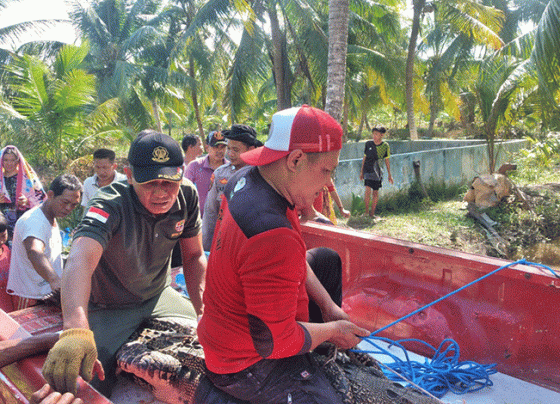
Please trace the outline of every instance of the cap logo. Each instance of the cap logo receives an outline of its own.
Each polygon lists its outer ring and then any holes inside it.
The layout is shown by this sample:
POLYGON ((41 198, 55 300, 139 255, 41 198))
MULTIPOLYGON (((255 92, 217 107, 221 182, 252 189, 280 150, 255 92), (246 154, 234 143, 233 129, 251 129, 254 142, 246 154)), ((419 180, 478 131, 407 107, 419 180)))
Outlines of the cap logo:
POLYGON ((216 131, 214 135, 215 139, 219 141, 219 140, 223 140, 224 138, 224 137, 221 131, 216 131))
POLYGON ((161 146, 157 146, 153 151, 152 154, 152 161, 156 162, 157 163, 163 163, 167 162, 170 158, 169 153, 167 149, 161 146))

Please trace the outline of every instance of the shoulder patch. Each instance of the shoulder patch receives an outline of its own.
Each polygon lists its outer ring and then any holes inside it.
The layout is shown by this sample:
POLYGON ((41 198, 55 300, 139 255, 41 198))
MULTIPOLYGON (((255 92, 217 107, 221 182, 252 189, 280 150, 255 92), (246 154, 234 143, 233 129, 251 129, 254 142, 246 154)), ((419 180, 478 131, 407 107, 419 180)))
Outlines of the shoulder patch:
POLYGON ((175 226, 175 230, 178 232, 182 232, 184 229, 185 221, 184 219, 179 221, 178 221, 175 226))
POLYGON ((90 207, 87 212, 85 216, 99 221, 102 223, 106 223, 109 217, 109 213, 99 208, 95 207, 90 207))

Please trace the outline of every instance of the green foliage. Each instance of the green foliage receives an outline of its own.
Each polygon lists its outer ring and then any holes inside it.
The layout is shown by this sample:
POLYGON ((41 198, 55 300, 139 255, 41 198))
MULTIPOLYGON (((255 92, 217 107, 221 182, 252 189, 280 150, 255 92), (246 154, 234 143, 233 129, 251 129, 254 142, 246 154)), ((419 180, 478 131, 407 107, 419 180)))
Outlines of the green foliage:
POLYGON ((73 231, 81 220, 83 215, 83 208, 81 205, 76 208, 67 216, 61 219, 57 219, 60 229, 64 229, 68 228, 73 231))
POLYGON ((560 237, 560 197, 544 190, 541 194, 532 195, 533 200, 538 201, 535 206, 533 211, 524 209, 520 203, 502 203, 495 207, 491 208, 485 210, 486 214, 493 220, 499 223, 499 232, 510 240, 510 248, 513 250, 534 245, 538 243, 550 241, 560 237))
POLYGON ((53 164, 60 169, 69 161, 79 156, 83 145, 91 137, 120 132, 113 124, 118 110, 113 99, 99 106, 95 98, 95 77, 81 68, 82 64, 87 54, 88 47, 85 43, 80 46, 65 45, 57 54, 55 59, 50 65, 36 57, 28 55, 17 57, 7 66, 5 80, 8 93, 7 99, 11 105, 11 109, 0 110, 1 124, 5 129, 2 134, 4 144, 15 144, 26 156, 31 155, 45 163, 53 164))
POLYGON ((560 139, 557 134, 550 133, 543 139, 536 139, 529 137, 525 138, 530 142, 530 147, 526 149, 521 150, 520 153, 524 160, 528 163, 546 167, 550 167, 555 164, 557 164, 560 159, 560 139))
POLYGON ((530 143, 530 147, 521 150, 514 158, 518 165, 518 169, 511 173, 510 177, 519 185, 538 183, 557 182, 558 170, 558 166, 560 163, 560 139, 558 135, 550 133, 542 139, 534 138, 527 138, 530 143))
POLYGON ((352 193, 352 198, 350 211, 352 216, 356 216, 364 213, 365 211, 365 206, 364 199, 356 194, 352 193))

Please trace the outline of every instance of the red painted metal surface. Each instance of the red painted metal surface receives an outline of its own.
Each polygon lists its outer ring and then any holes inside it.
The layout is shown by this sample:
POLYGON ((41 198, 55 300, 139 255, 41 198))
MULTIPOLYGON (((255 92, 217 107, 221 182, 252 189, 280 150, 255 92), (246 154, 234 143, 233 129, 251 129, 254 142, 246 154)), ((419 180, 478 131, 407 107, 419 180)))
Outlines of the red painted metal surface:
MULTIPOLYGON (((560 312, 557 306, 560 302, 560 282, 546 270, 524 265, 518 265, 503 270, 443 301, 385 330, 379 335, 392 339, 417 338, 436 346, 445 338, 452 338, 460 345, 462 360, 473 360, 483 364, 496 363, 500 372, 555 390, 560 391, 560 312)), ((373 331, 382 327, 510 262, 498 259, 423 245, 362 232, 312 223, 303 226, 304 236, 308 248, 323 246, 334 249, 340 254, 343 264, 343 307, 356 322, 373 331)), ((410 345, 406 348, 423 355, 433 354, 420 345, 410 345)))
MULTIPOLYGON (((41 369, 46 355, 40 354, 20 361, 0 369, 0 402, 8 404, 17 403, 27 404, 32 393, 42 387, 46 382, 41 373, 41 369)), ((56 332, 62 328, 62 319, 60 309, 44 306, 37 306, 9 313, 8 315, 14 320, 25 330, 32 335, 36 335, 49 332, 56 332)), ((88 404, 109 404, 112 402, 100 394, 87 383, 79 378, 78 385, 78 397, 88 404)), ((0 319, 0 340, 5 339, 12 325, 3 315, 0 319)))
MULTIPOLYGON (((472 360, 482 363, 496 363, 499 371, 560 392, 560 312, 556 306, 560 301, 560 281, 544 270, 517 264, 486 279, 384 331, 381 335, 392 339, 417 338, 436 346, 445 338, 453 338, 461 346, 461 360, 472 360)), ((308 248, 323 246, 337 250, 343 261, 343 307, 356 322, 374 331, 510 262, 502 260, 423 245, 351 230, 316 224, 306 224, 302 227, 308 248)), ((40 373, 44 357, 39 355, 1 369, 0 375, 0 401, 7 403, 28 403, 27 398, 45 382, 40 373)), ((36 307, 9 314, 32 334, 57 330, 61 328, 60 312, 46 307, 36 307)), ((82 381, 79 392, 85 403, 102 404, 111 402, 82 381)), ((418 354, 430 355, 421 345, 407 347, 418 354)), ((0 322, 0 339, 4 325, 0 322)))

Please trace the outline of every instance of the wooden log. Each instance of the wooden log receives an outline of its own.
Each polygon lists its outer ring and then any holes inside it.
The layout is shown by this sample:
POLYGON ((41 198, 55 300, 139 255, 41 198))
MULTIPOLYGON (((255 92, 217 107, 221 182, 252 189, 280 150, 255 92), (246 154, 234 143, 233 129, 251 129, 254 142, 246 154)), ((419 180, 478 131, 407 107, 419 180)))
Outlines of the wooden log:
POLYGON ((507 255, 507 247, 509 244, 506 240, 502 238, 499 234, 494 228, 495 222, 491 221, 486 214, 482 214, 478 209, 474 203, 468 203, 467 206, 468 215, 472 217, 482 225, 487 231, 487 235, 489 240, 497 251, 504 255, 507 255))

